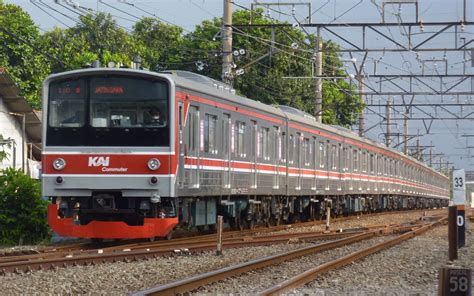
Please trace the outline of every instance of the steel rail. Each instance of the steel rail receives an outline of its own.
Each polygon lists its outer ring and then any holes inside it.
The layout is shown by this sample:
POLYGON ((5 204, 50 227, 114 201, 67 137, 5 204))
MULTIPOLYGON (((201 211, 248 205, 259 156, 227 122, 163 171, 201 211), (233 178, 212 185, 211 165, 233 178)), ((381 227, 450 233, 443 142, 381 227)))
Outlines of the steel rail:
POLYGON ((335 260, 328 262, 306 271, 272 287, 258 293, 259 296, 268 295, 279 295, 301 286, 312 281, 320 275, 331 270, 350 264, 357 260, 391 247, 425 232, 439 224, 447 218, 444 217, 437 221, 424 226, 422 226, 415 230, 408 232, 397 237, 362 250, 354 252, 335 260))
POLYGON ((184 293, 205 285, 239 274, 253 270, 280 263, 289 260, 311 254, 316 253, 350 244, 370 238, 374 237, 376 234, 376 230, 356 235, 350 237, 303 248, 263 258, 253 260, 232 266, 227 267, 174 282, 157 287, 137 292, 131 295, 137 296, 146 295, 175 295, 178 293, 184 293))
MULTIPOLYGON (((9 272, 25 272, 37 269, 47 269, 59 267, 66 267, 72 265, 96 264, 106 262, 133 260, 162 256, 170 256, 200 252, 215 249, 216 245, 215 240, 206 242, 197 241, 166 246, 158 246, 154 248, 142 248, 134 250, 127 248, 106 253, 101 250, 101 252, 87 253, 74 254, 60 253, 54 256, 46 254, 40 254, 35 257, 7 258, 0 262, 0 274, 5 274, 9 272)), ((234 248, 256 246, 272 245, 278 243, 286 243, 294 239, 301 241, 340 239, 340 238, 363 233, 361 230, 357 232, 303 233, 281 234, 274 237, 269 236, 250 238, 234 238, 223 242, 223 246, 227 248, 234 248)))

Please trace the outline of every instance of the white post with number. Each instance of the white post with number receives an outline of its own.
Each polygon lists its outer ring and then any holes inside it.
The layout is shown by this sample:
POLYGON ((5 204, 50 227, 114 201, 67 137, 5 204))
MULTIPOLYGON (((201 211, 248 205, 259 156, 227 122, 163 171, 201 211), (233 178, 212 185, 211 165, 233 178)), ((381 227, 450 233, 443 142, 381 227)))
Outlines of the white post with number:
POLYGON ((465 205, 466 201, 466 197, 465 190, 466 190, 465 183, 465 172, 464 168, 459 170, 454 170, 453 173, 452 177, 453 187, 453 204, 456 205, 465 205))

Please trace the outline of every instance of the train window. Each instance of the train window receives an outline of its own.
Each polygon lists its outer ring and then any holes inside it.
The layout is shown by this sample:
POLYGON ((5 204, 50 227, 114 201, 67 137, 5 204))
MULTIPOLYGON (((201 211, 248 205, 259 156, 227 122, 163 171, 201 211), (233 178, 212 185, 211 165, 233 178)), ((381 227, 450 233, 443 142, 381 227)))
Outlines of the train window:
POLYGON ((305 158, 304 159, 305 166, 309 166, 311 163, 312 156, 313 152, 313 149, 312 144, 308 138, 305 138, 303 143, 304 155, 305 158))
POLYGON ((319 142, 319 164, 320 168, 324 168, 325 167, 326 155, 325 143, 323 142, 319 142))
POLYGON ((189 128, 188 132, 189 140, 188 138, 189 148, 190 152, 196 152, 198 148, 198 135, 197 137, 198 132, 199 112, 199 111, 196 107, 192 106, 191 107, 190 113, 189 128))
POLYGON ((275 147, 273 151, 274 151, 274 157, 277 159, 281 159, 282 157, 281 137, 281 136, 279 127, 274 126, 274 147, 275 147))
POLYGON ((251 122, 250 139, 250 156, 253 162, 256 158, 260 156, 260 146, 261 148, 260 141, 260 134, 258 130, 257 122, 252 120, 251 122))
POLYGON ((258 143, 259 149, 258 153, 259 157, 261 157, 265 160, 269 160, 270 158, 270 148, 269 141, 270 133, 268 128, 262 127, 260 130, 258 143))
POLYGON ((204 123, 204 152, 212 154, 216 154, 218 153, 217 146, 217 116, 209 114, 205 114, 204 123))
POLYGON ((245 141, 246 125, 244 122, 237 121, 235 125, 235 132, 236 136, 235 138, 236 142, 235 144, 236 152, 237 156, 242 157, 246 157, 245 145, 245 141))
POLYGON ((231 128, 231 123, 230 114, 224 114, 222 122, 222 147, 224 155, 225 158, 228 159, 230 153, 229 152, 229 136, 230 138, 229 132, 231 128))
POLYGON ((342 162, 342 167, 343 171, 348 171, 349 164, 350 162, 349 149, 344 147, 343 150, 343 155, 341 156, 342 162))
POLYGON ((354 149, 353 152, 353 161, 354 165, 353 166, 353 170, 354 172, 358 172, 359 170, 359 151, 356 149, 354 149))
POLYGON ((367 172, 367 154, 364 150, 362 153, 362 172, 367 172))
POLYGON ((73 80, 68 80, 51 83, 50 87, 49 110, 49 126, 54 127, 80 127, 84 126, 86 119, 86 85, 84 79, 77 79, 73 80))
POLYGON ((293 135, 290 134, 289 139, 288 156, 288 162, 289 164, 293 164, 294 162, 294 151, 296 147, 296 142, 293 135))
POLYGON ((374 173, 375 165, 375 159, 373 154, 370 154, 369 167, 370 174, 371 173, 373 174, 374 173))
POLYGON ((282 133, 279 133, 278 142, 279 155, 281 156, 279 158, 283 164, 284 162, 285 164, 287 156, 286 155, 286 135, 283 131, 282 133))
POLYGON ((336 162, 338 158, 338 154, 337 152, 338 150, 336 145, 332 145, 331 148, 331 167, 333 170, 337 169, 337 165, 336 162))

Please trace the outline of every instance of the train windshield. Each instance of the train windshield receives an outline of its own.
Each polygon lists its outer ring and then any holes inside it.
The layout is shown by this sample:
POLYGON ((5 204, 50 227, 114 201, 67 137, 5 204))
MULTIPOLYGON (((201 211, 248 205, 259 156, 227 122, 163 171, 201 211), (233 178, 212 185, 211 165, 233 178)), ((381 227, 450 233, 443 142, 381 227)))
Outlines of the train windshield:
POLYGON ((169 146, 169 91, 168 84, 163 81, 146 79, 141 77, 117 76, 95 76, 57 81, 50 84, 49 91, 48 121, 47 144, 57 146, 169 146))

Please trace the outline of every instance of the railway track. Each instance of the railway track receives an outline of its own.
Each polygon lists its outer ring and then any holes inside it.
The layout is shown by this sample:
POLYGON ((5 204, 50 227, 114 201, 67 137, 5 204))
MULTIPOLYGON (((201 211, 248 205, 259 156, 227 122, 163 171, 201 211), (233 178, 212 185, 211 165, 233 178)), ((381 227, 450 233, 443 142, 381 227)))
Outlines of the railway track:
MULTIPOLYGON (((244 273, 263 268, 267 266, 274 265, 303 256, 341 247, 345 245, 354 243, 372 238, 377 235, 377 231, 371 230, 357 234, 344 238, 329 242, 324 242, 314 246, 299 249, 280 254, 254 260, 202 274, 135 293, 132 295, 174 295, 178 293, 185 293, 195 290, 200 287, 244 273)), ((424 222, 410 229, 404 229, 409 231, 399 235, 394 238, 350 254, 308 270, 285 281, 260 292, 261 295, 277 295, 291 290, 313 280, 319 275, 330 270, 349 264, 359 259, 387 248, 391 247, 422 233, 443 222, 448 218, 444 217, 435 217, 433 222, 424 222)))
MULTIPOLYGON (((52 269, 77 265, 97 264, 107 262, 140 260, 147 258, 162 256, 175 256, 215 249, 216 234, 178 238, 170 241, 145 242, 106 246, 89 250, 90 244, 76 244, 72 246, 61 246, 64 248, 52 248, 44 250, 40 253, 17 256, 10 256, 0 257, 0 274, 11 272, 24 272, 45 269, 52 269)), ((415 226, 411 225, 373 225, 369 227, 362 227, 333 231, 328 233, 318 232, 281 233, 266 234, 268 233, 292 228, 312 226, 324 223, 323 221, 313 221, 290 225, 285 225, 241 231, 226 231, 223 236, 223 247, 228 248, 235 248, 247 246, 257 246, 288 242, 292 240, 297 241, 323 240, 338 239, 375 229, 387 233, 394 231, 401 232, 410 230, 415 226)), ((344 221, 358 218, 356 217, 344 217, 335 219, 333 221, 344 221)), ((375 215, 371 214, 363 217, 375 215)))

